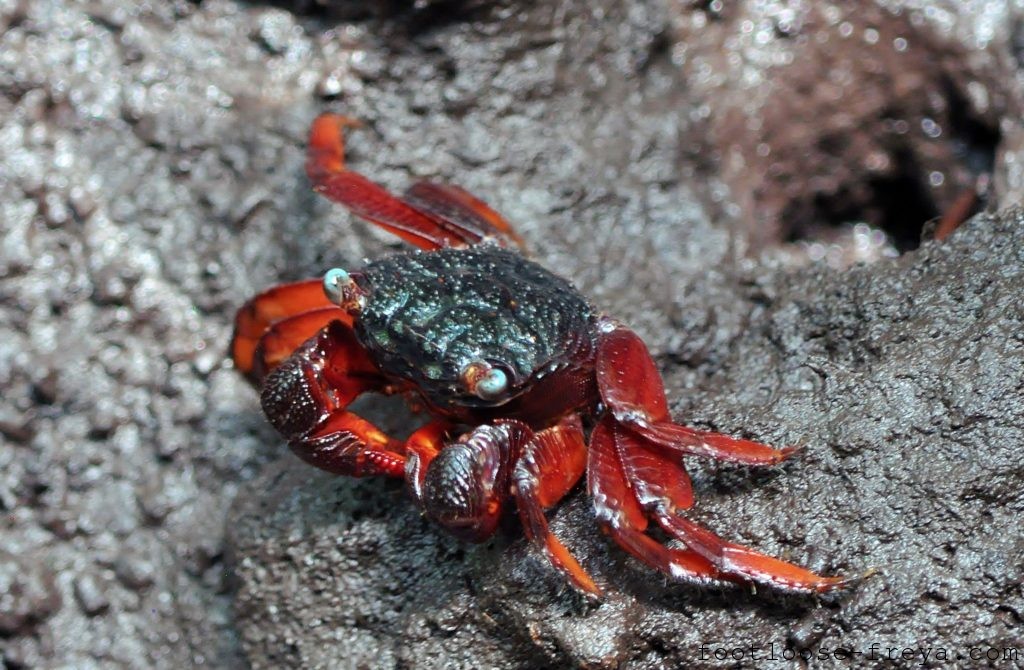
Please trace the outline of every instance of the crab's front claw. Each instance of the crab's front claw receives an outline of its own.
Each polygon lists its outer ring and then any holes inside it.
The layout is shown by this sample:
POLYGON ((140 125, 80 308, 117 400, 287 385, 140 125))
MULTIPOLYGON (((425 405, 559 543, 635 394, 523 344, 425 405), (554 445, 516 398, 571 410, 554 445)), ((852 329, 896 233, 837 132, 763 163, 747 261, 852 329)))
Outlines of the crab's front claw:
POLYGON ((404 476, 405 458, 400 445, 371 423, 345 409, 358 395, 381 387, 385 382, 348 327, 338 320, 332 320, 265 377, 261 393, 261 405, 269 421, 289 442, 290 448, 306 462, 335 474, 353 476, 404 476))
POLYGON ((412 438, 406 448, 410 453, 406 476, 416 501, 430 518, 460 539, 471 542, 481 542, 493 536, 500 519, 503 501, 507 493, 512 460, 528 437, 519 426, 483 425, 450 444, 443 444, 443 434, 426 444, 428 451, 411 446, 422 439, 424 432, 433 433, 432 425, 428 425, 412 438))
POLYGON ((407 462, 406 479, 413 497, 427 516, 461 539, 474 542, 485 541, 495 532, 507 494, 511 489, 527 537, 575 588, 588 595, 598 597, 602 591, 569 551, 551 532, 544 511, 559 502, 581 477, 586 466, 586 448, 580 421, 577 416, 570 416, 554 426, 535 432, 524 423, 514 420, 501 420, 476 427, 453 442, 446 442, 446 435, 451 426, 442 422, 433 422, 415 432, 406 443, 407 462))
POLYGON ((818 593, 837 589, 852 582, 844 577, 823 577, 803 568, 726 541, 709 530, 679 515, 693 504, 692 490, 682 463, 682 455, 698 455, 746 465, 772 465, 795 454, 796 448, 775 449, 759 443, 677 425, 670 419, 662 379, 644 343, 631 331, 609 319, 600 324, 596 373, 601 397, 608 411, 594 431, 590 444, 589 485, 599 519, 617 542, 633 555, 675 578, 693 582, 750 581, 794 591, 818 593), (654 519, 663 530, 686 545, 686 550, 667 548, 643 534, 649 519, 654 519))

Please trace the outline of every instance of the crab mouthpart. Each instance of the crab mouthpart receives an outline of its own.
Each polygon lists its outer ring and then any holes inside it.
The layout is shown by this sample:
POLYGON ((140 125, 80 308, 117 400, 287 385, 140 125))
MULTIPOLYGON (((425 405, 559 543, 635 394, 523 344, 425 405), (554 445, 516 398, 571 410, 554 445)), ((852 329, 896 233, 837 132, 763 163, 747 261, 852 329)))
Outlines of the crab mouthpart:
POLYGON ((339 268, 332 268, 325 273, 323 281, 323 287, 325 294, 329 300, 353 315, 359 313, 365 305, 366 293, 357 284, 353 277, 346 270, 339 268))

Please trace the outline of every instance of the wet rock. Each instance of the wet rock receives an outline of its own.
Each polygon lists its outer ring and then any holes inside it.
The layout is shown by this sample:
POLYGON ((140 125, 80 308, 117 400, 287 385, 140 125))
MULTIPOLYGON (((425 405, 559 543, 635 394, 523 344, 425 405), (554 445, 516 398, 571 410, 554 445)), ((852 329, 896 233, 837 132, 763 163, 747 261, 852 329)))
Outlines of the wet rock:
POLYGON ((433 532, 403 498, 399 487, 373 482, 346 482, 308 471, 287 461, 273 465, 256 483, 262 494, 241 496, 231 527, 234 573, 239 586, 234 605, 243 643, 254 667, 326 667, 343 662, 354 667, 461 667, 526 668, 537 655, 521 641, 509 640, 480 609, 467 584, 471 568, 466 565, 466 550, 456 541, 433 532), (282 522, 296 542, 291 548, 279 541, 282 522), (302 587, 295 588, 299 572, 302 587))
POLYGON ((109 608, 110 602, 105 592, 105 587, 95 575, 87 573, 77 578, 74 583, 74 591, 77 602, 87 616, 95 616, 104 612, 109 608))
POLYGON ((836 4, 805 2, 677 3, 675 18, 679 40, 672 57, 686 69, 703 104, 697 108, 706 119, 714 169, 730 188, 729 204, 738 209, 756 247, 782 239, 836 239, 829 227, 860 220, 885 230, 902 251, 917 245, 923 223, 946 212, 963 193, 975 190, 979 178, 992 175, 999 141, 1005 133, 1021 133, 1022 88, 1012 82, 1017 65, 1010 55, 1011 34, 996 15, 1013 11, 990 3, 960 3, 938 7, 909 2, 836 4))
POLYGON ((0 552, 0 634, 6 636, 27 634, 53 614, 60 608, 62 600, 56 585, 53 572, 28 556, 17 556, 4 552, 0 552))

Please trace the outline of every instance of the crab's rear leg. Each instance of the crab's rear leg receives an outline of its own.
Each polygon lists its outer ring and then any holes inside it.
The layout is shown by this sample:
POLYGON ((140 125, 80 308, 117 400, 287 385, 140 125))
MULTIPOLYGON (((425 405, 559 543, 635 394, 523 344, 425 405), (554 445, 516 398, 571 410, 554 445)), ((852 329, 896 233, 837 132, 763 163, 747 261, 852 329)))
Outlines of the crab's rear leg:
POLYGON ((351 118, 333 114, 323 114, 315 120, 310 131, 306 170, 315 190, 331 200, 345 206, 355 214, 385 229, 412 244, 424 249, 470 246, 489 238, 500 244, 522 244, 505 220, 484 203, 460 188, 427 182, 418 182, 400 199, 379 185, 345 166, 343 131, 345 127, 360 125, 351 118))
POLYGON ((315 466, 336 474, 355 476, 387 475, 398 477, 405 476, 405 459, 403 446, 370 423, 345 409, 360 393, 385 389, 386 382, 347 326, 335 319, 318 332, 268 375, 263 385, 260 399, 264 412, 274 427, 289 440, 289 446, 299 457, 315 466))
POLYGON ((677 514, 666 506, 657 506, 653 512, 658 522, 663 529, 711 562, 726 574, 740 576, 755 582, 767 583, 781 589, 822 593, 854 583, 859 578, 835 577, 825 577, 790 563, 755 551, 741 545, 725 541, 709 530, 677 514))
MULTIPOLYGON (((711 565, 723 578, 740 578, 798 591, 824 592, 849 583, 842 577, 824 577, 802 568, 722 539, 708 530, 678 515, 693 502, 689 486, 679 484, 686 478, 679 458, 685 453, 713 457, 721 460, 756 465, 777 463, 793 453, 792 449, 779 450, 754 442, 679 426, 671 421, 660 375, 644 344, 635 334, 613 321, 604 320, 598 345, 597 370, 599 390, 609 412, 601 421, 591 440, 591 469, 598 484, 616 481, 621 471, 632 501, 646 514, 651 515, 665 531, 686 544, 690 551, 711 565)), ((627 537, 629 550, 633 552, 650 542, 627 537)), ((625 525, 636 529, 636 522, 625 525)))
POLYGON ((644 533, 649 523, 644 509, 636 497, 633 483, 626 474, 614 439, 615 419, 606 414, 591 434, 587 465, 588 490, 593 502, 598 522, 615 542, 640 561, 678 580, 705 585, 721 584, 728 577, 709 560, 691 549, 677 549, 664 546, 644 533))
POLYGON ((648 442, 681 455, 688 454, 709 457, 719 460, 750 465, 770 465, 780 462, 798 450, 792 447, 776 449, 753 441, 735 438, 713 432, 696 430, 673 423, 670 417, 661 377, 643 341, 633 332, 610 319, 603 319, 601 325, 597 370, 598 385, 602 399, 618 422, 646 438, 648 442))
POLYGON ((525 243, 508 221, 481 200, 462 188, 452 185, 426 181, 414 183, 404 194, 403 200, 434 219, 438 225, 456 231, 462 238, 475 243, 485 239, 491 239, 506 246, 515 245, 525 250, 525 243))

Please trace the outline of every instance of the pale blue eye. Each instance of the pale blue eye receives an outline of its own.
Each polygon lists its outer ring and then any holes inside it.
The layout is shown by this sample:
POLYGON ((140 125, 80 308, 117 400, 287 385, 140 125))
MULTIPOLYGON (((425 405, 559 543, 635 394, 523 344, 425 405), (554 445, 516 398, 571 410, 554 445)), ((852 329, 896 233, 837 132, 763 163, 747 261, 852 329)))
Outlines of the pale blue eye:
POLYGON ((489 399, 497 397, 506 391, 508 386, 508 381, 507 376, 501 369, 493 368, 478 381, 476 388, 477 395, 483 399, 489 399))
POLYGON ((344 300, 344 288, 351 284, 352 280, 350 275, 344 269, 338 268, 334 268, 327 271, 324 276, 323 283, 324 291, 329 300, 337 304, 341 304, 344 300))

